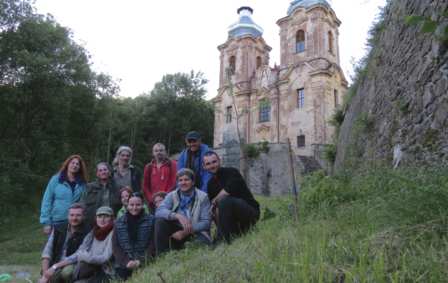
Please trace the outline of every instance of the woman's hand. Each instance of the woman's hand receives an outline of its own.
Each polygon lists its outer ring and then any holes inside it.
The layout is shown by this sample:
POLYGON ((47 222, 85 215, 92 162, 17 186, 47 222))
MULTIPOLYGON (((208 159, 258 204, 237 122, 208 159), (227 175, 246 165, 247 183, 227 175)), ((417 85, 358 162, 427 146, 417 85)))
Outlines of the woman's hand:
POLYGON ((43 228, 43 233, 48 236, 52 231, 52 226, 50 225, 45 225, 43 228))
POLYGON ((180 223, 185 231, 190 234, 193 232, 192 225, 191 221, 189 219, 182 215, 178 213, 176 213, 175 216, 176 218, 180 223))

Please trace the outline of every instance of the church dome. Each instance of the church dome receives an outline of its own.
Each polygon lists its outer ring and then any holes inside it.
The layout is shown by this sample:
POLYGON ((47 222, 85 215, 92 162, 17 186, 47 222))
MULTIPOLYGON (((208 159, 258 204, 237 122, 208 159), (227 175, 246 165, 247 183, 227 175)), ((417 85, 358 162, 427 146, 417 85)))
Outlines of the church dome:
POLYGON ((288 16, 289 16, 298 8, 308 8, 312 6, 320 4, 330 8, 330 4, 325 0, 295 0, 291 2, 287 12, 288 16))
POLYGON ((230 26, 228 30, 229 37, 233 38, 237 38, 248 35, 256 38, 261 37, 263 33, 263 29, 255 23, 252 19, 253 9, 249 7, 246 6, 238 8, 237 12, 239 15, 239 20, 235 23, 230 26))

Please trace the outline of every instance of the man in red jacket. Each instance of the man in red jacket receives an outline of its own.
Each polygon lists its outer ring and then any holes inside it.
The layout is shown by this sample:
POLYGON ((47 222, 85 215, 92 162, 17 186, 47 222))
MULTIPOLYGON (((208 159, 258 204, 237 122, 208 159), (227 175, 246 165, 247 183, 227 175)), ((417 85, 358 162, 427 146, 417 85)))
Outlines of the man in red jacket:
POLYGON ((153 155, 153 160, 145 166, 144 170, 143 189, 144 194, 147 201, 151 208, 154 209, 153 198, 154 194, 161 191, 166 192, 170 192, 175 188, 176 184, 176 161, 171 160, 167 157, 167 153, 165 147, 162 143, 156 143, 153 147, 152 151, 153 155))

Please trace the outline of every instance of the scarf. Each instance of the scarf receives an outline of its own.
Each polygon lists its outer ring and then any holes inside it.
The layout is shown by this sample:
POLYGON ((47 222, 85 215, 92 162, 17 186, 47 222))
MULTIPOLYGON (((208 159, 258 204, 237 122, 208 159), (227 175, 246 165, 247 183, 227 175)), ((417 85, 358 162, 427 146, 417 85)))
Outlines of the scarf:
POLYGON ((141 213, 137 215, 133 215, 128 212, 126 212, 127 216, 127 222, 128 232, 129 238, 131 242, 137 242, 139 224, 140 220, 143 215, 144 210, 142 209, 141 213))
MULTIPOLYGON (((183 213, 186 217, 187 216, 190 214, 188 213, 190 204, 192 203, 195 197, 195 191, 193 186, 192 188, 193 192, 189 195, 181 191, 180 192, 180 197, 179 208, 183 213)), ((191 189, 190 190, 191 192, 191 189)))
POLYGON ((106 226, 101 228, 95 223, 93 230, 94 238, 100 241, 103 241, 108 235, 114 227, 113 222, 111 222, 106 226))

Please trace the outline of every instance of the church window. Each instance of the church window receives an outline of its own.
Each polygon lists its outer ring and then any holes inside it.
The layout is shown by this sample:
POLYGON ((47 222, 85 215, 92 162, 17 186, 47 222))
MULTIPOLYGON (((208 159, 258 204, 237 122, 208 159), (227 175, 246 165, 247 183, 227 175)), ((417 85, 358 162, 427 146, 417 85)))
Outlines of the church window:
POLYGON ((298 136, 297 137, 297 147, 305 147, 305 135, 300 135, 298 136))
POLYGON ((271 105, 269 100, 267 99, 261 99, 259 103, 259 122, 266 122, 270 121, 270 117, 271 105))
POLYGON ((298 30, 296 34, 296 53, 300 53, 305 51, 305 32, 302 30, 298 30))
POLYGON ((337 107, 339 105, 338 92, 335 88, 334 90, 334 106, 337 107))
POLYGON ((304 88, 302 88, 297 90, 297 104, 298 108, 303 108, 305 104, 305 97, 304 88))
POLYGON ((329 31, 328 34, 328 51, 333 54, 334 53, 333 48, 334 50, 333 45, 334 40, 333 35, 331 31, 329 31))
POLYGON ((235 56, 231 56, 229 60, 229 66, 231 74, 235 74, 236 66, 236 58, 235 56))
POLYGON ((232 121, 232 106, 228 106, 227 108, 226 106, 226 123, 231 123, 232 121))
POLYGON ((262 64, 262 60, 260 56, 257 56, 256 59, 256 69, 259 69, 260 68, 262 64))

